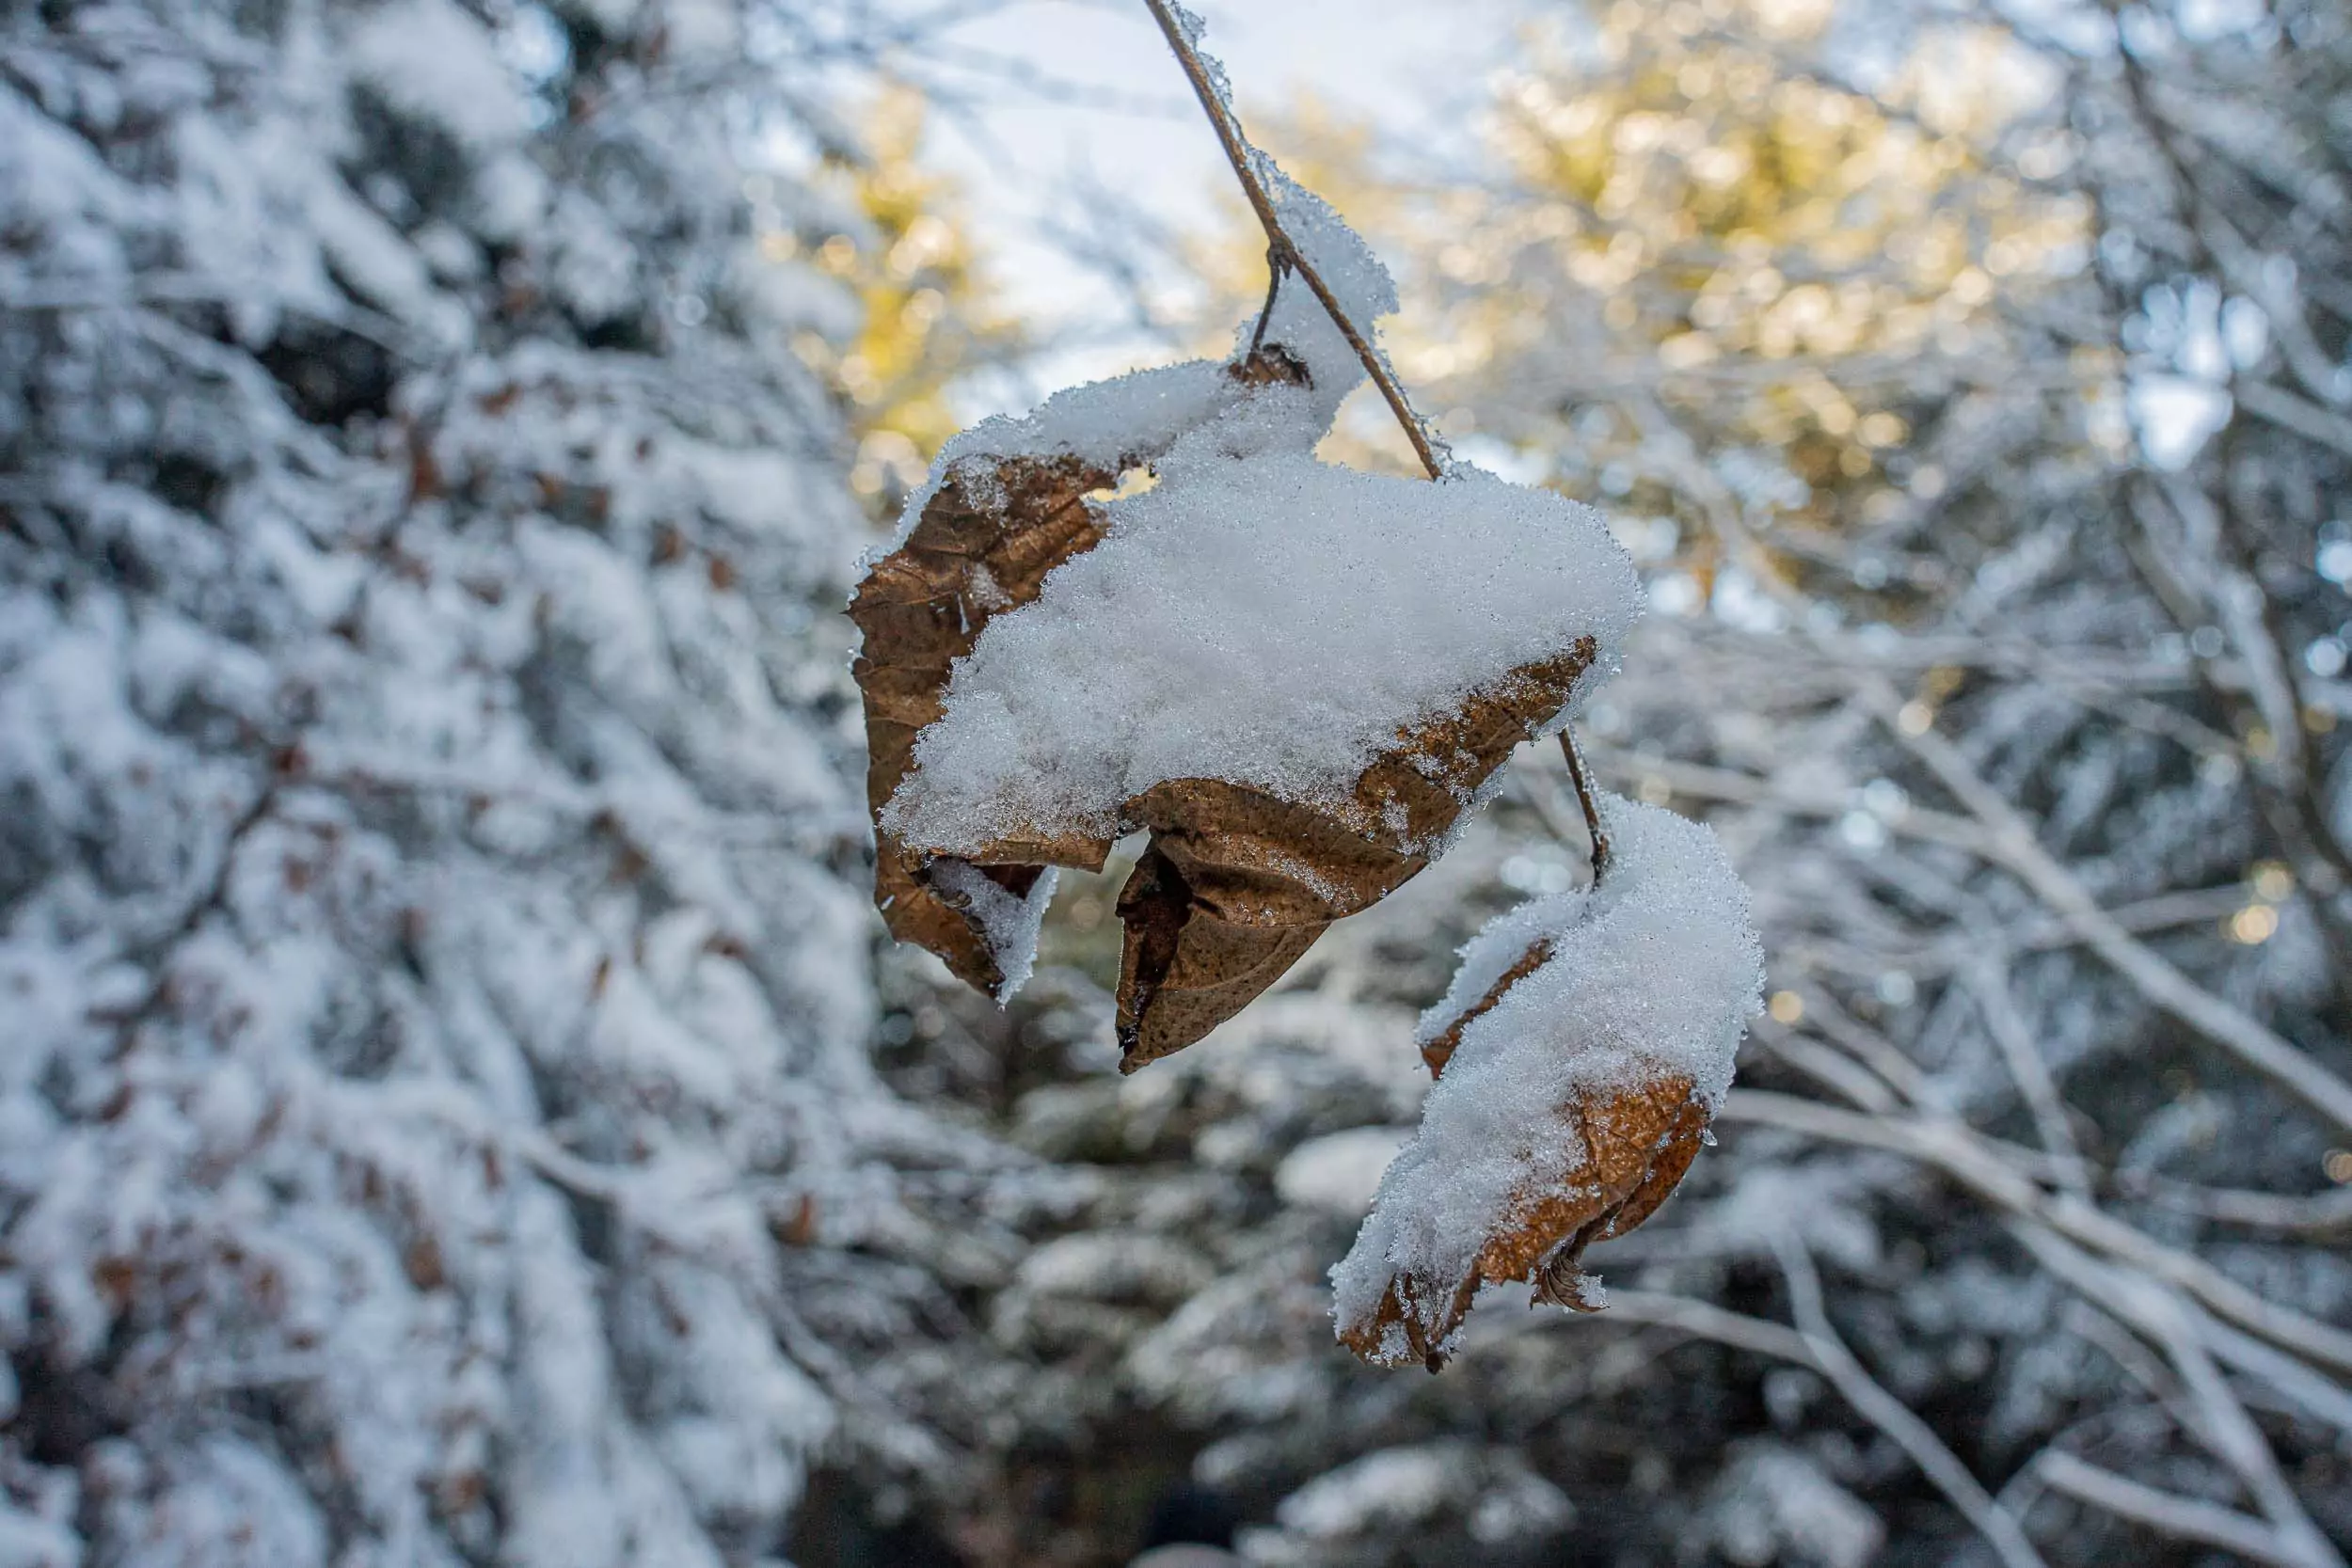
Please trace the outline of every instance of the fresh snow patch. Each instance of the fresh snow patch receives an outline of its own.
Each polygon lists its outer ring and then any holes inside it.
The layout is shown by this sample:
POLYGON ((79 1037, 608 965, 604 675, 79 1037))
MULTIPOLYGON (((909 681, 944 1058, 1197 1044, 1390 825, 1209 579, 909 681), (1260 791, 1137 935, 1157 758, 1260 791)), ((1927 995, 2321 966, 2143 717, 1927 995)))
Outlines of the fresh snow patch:
POLYGON ((1375 1450, 1311 1481, 1279 1504, 1276 1516, 1283 1537, 1273 1553, 1251 1553, 1251 1560, 1295 1560, 1279 1547, 1361 1541, 1384 1532, 1458 1516, 1464 1532, 1479 1546, 1500 1546, 1559 1529, 1574 1520, 1574 1509, 1561 1490, 1533 1471, 1521 1455, 1504 1447, 1445 1441, 1375 1450))
POLYGON ((1013 895, 969 863, 946 857, 931 863, 932 882, 948 897, 962 900, 1002 976, 993 998, 1001 1004, 1014 996, 1032 974, 1042 919, 1057 887, 1058 869, 1046 867, 1025 897, 1013 895))
POLYGON ((400 0, 373 13, 349 41, 354 76, 376 88, 394 109, 430 122, 475 151, 499 148, 518 140, 529 129, 529 118, 516 83, 499 56, 490 30, 449 0, 400 0))
POLYGON ((1294 1148, 1275 1170, 1274 1182, 1278 1194, 1286 1204, 1344 1215, 1360 1214, 1376 1192, 1384 1170, 1411 1138, 1411 1130, 1385 1126, 1356 1128, 1309 1140, 1294 1148))
POLYGON ((1195 1253, 1161 1237, 1120 1230, 1081 1232, 1042 1243, 1020 1264, 1015 1276, 1021 1288, 1039 1294, 1082 1299, 1181 1301, 1213 1282, 1214 1271, 1195 1253))
MULTIPOLYGON (((1289 178, 1266 155, 1252 149, 1252 156, 1286 233, 1330 291, 1360 335, 1377 350, 1375 323, 1398 309, 1398 297, 1391 276, 1367 245, 1327 203, 1289 178)), ((1312 383, 1311 407, 1319 428, 1327 427, 1348 394, 1367 378, 1359 359, 1304 278, 1293 275, 1281 282, 1264 339, 1286 349, 1307 367, 1312 383)), ((1242 324, 1236 352, 1248 347, 1255 317, 1242 324)))
POLYGON ((1435 483, 1363 473, 1319 463, 1310 451, 1316 426, 1295 389, 1270 387, 1182 436, 1156 465, 1157 487, 1110 504, 1104 541, 1049 574, 1037 600, 993 619, 949 681, 944 716, 921 734, 913 770, 883 812, 882 823, 915 847, 961 854, 1014 833, 1116 833, 1122 802, 1164 781, 1212 776, 1302 803, 1342 806, 1362 770, 1408 726, 1441 718, 1523 666, 1560 655, 1589 635, 1600 649, 1590 683, 1613 670, 1640 598, 1633 567, 1597 513, 1551 492, 1516 488, 1471 468, 1435 483))
POLYGON ((1203 360, 1151 369, 1062 389, 1025 416, 994 415, 949 438, 934 461, 927 483, 909 496, 892 539, 868 556, 869 563, 902 547, 949 474, 961 468, 976 479, 1002 458, 1072 456, 1108 468, 1155 455, 1236 397, 1234 385, 1224 363, 1203 360))
POLYGON ((1828 1568, 1862 1568, 1877 1560, 1885 1539, 1884 1527, 1868 1506, 1837 1484, 1812 1456, 1786 1445, 1768 1441, 1741 1445, 1713 1488, 1696 1521, 1692 1545, 1713 1546, 1734 1562, 1802 1561, 1828 1568))
POLYGON ((1454 1496, 1465 1465, 1454 1445, 1435 1444, 1376 1450, 1315 1479, 1283 1500, 1277 1513, 1283 1528, 1313 1539, 1335 1539, 1382 1527, 1413 1523, 1435 1514, 1454 1496))

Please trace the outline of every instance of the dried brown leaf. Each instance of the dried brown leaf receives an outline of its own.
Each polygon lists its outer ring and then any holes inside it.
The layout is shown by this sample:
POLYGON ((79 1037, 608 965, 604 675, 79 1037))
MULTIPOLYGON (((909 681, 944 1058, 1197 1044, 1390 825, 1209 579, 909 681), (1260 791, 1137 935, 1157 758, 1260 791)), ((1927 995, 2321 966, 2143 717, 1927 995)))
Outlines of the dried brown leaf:
POLYGON ((1192 1044, 1280 977, 1331 922, 1368 908, 1418 872, 1511 750, 1564 706, 1597 649, 1588 638, 1566 655, 1523 668, 1445 719, 1406 732, 1360 775, 1346 804, 1336 810, 1281 800, 1265 792, 1216 780, 1181 780, 1159 785, 1128 803, 1127 820, 1153 833, 1152 845, 1119 900, 1127 929, 1120 981, 1119 1024, 1124 1071, 1192 1044))
POLYGON ((1340 1338, 1362 1359, 1381 1365, 1391 1360, 1382 1347, 1391 1325, 1402 1325, 1412 1355, 1436 1370, 1444 1359, 1441 1348, 1455 1331, 1481 1286, 1515 1280, 1535 1284, 1538 1298, 1582 1311, 1597 1309, 1586 1296, 1581 1264, 1587 1245, 1629 1232, 1654 1212, 1685 1174, 1699 1148, 1708 1117, 1687 1078, 1677 1077, 1602 1100, 1574 1101, 1559 1114, 1561 1139, 1573 1145, 1581 1136, 1587 1155, 1558 1182, 1521 1193, 1478 1253, 1472 1271, 1461 1280, 1442 1281, 1404 1275, 1394 1277, 1372 1319, 1343 1325, 1340 1338))
MULTIPOLYGON (((1598 650, 1589 637, 1565 653, 1518 669, 1449 715, 1398 734, 1338 805, 1308 805, 1211 777, 1169 780, 1124 802, 1115 834, 1004 838, 961 857, 1014 896, 1026 896, 1046 865, 1099 869, 1116 835, 1147 829, 1152 839, 1118 901, 1126 932, 1118 1006, 1124 1071, 1196 1042, 1280 977, 1331 922, 1365 909, 1419 871, 1514 746, 1558 715, 1598 650)), ((866 637, 854 672, 864 697, 869 747, 867 798, 878 823, 877 900, 894 935, 936 952, 962 980, 993 992, 1005 980, 978 917, 941 877, 942 862, 878 825, 882 810, 912 769, 917 736, 943 714, 949 674, 993 616, 1036 599, 1052 568, 1094 546, 1107 528, 1102 507, 1088 497, 1113 484, 1119 474, 1071 457, 1019 456, 953 465, 903 546, 874 567, 850 611, 866 637)), ((1303 381, 1304 367, 1272 346, 1230 368, 1237 396, 1267 383, 1303 381)))
MULTIPOLYGON (((1104 526, 1100 509, 1085 497, 1116 482, 1116 473, 1073 458, 1012 457, 993 463, 970 461, 951 468, 901 547, 876 564, 852 599, 850 613, 865 639, 852 671, 863 696, 868 746, 868 811, 878 815, 910 769, 916 735, 944 712, 944 694, 954 660, 968 653, 993 616, 1035 599, 1048 571, 1100 541, 1104 526)), ((935 887, 930 862, 878 827, 876 900, 894 937, 930 949, 963 981, 993 993, 1004 980, 981 930, 961 899, 935 887)), ((1099 866, 1107 846, 1072 844, 1028 847, 1053 855, 1008 851, 1006 864, 982 866, 983 873, 1016 895, 1026 895, 1046 863, 1099 866)))
MULTIPOLYGON (((1710 1117, 1689 1075, 1676 1073, 1613 1095, 1581 1094, 1557 1110, 1558 1142, 1583 1150, 1576 1164, 1556 1180, 1529 1184, 1518 1192, 1485 1240, 1467 1276, 1453 1281, 1397 1274, 1371 1319, 1342 1325, 1341 1338, 1364 1360, 1382 1365, 1393 1361, 1385 1344, 1393 1326, 1401 1326, 1411 1355, 1436 1371, 1445 1358, 1443 1350, 1482 1286, 1514 1280, 1534 1284, 1537 1299, 1581 1311, 1597 1310, 1580 1265, 1589 1244, 1628 1233, 1656 1212, 1688 1171, 1703 1140, 1710 1117)), ((1422 1048, 1434 1076, 1441 1076, 1468 1024, 1497 1006, 1511 988, 1535 972, 1552 954, 1549 938, 1537 941, 1474 1003, 1422 1048)))

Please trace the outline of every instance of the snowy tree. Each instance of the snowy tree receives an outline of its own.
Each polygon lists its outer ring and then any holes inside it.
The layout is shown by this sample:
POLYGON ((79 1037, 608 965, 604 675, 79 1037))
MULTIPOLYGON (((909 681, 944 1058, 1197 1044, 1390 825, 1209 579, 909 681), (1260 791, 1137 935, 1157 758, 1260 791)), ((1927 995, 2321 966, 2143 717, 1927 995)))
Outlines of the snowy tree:
POLYGON ((876 1082, 864 1054, 873 1006, 845 699, 843 599, 862 531, 836 399, 788 346, 848 341, 859 303, 810 253, 864 220, 802 164, 746 165, 747 149, 843 146, 812 73, 865 43, 863 11, 719 4, 113 0, 6 8, 0 65, 0 1559, 12 1563, 715 1563, 774 1560, 809 1466, 823 1453, 883 1483, 953 1469, 914 1395, 961 1321, 942 1283, 990 1232, 923 1206, 1004 1157, 913 1112, 876 1082))

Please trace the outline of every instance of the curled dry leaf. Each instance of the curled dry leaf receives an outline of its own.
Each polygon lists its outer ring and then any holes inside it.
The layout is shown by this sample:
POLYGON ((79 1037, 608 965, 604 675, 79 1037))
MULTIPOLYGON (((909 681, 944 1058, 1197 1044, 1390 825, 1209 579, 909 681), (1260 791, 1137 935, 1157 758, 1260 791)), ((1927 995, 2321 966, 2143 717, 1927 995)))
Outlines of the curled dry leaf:
POLYGON ((1511 1280, 1534 1285, 1536 1299, 1583 1311, 1599 1309, 1598 1292, 1581 1266, 1588 1245, 1629 1231, 1655 1212, 1689 1170, 1731 1075, 1732 1056, 1761 988, 1760 954, 1739 881, 1708 830, 1660 809, 1609 799, 1600 808, 1613 851, 1599 887, 1535 901, 1499 919, 1467 947, 1453 990, 1421 1022, 1422 1054, 1436 1077, 1420 1134, 1390 1168, 1354 1250, 1334 1272, 1338 1337, 1367 1362, 1440 1366, 1480 1288, 1511 1280))
MULTIPOLYGON (((1336 402, 1281 343, 1270 343, 1230 366, 1184 366, 1066 394, 1043 414, 1086 434, 1058 451, 1034 429, 977 433, 996 447, 949 454, 899 546, 873 566, 850 611, 866 637, 853 671, 864 696, 869 743, 868 796, 878 837, 877 900, 894 935, 933 950, 961 979, 1002 997, 1025 976, 1054 867, 1099 869, 1117 838, 1142 830, 1152 838, 1117 904, 1125 930, 1117 1021, 1126 1070, 1197 1041, 1281 976, 1331 922, 1365 909, 1422 868, 1516 745, 1557 720, 1630 615, 1632 578, 1597 518, 1564 500, 1467 472, 1439 485, 1351 474, 1313 463, 1308 452, 1336 402), (1234 764, 1232 751, 1160 771, 1080 816, 1008 799, 1068 762, 1057 752, 1158 743, 1155 737, 1062 743, 1025 732, 1000 783, 971 785, 927 748, 946 733, 959 676, 991 626, 1047 595, 1047 578, 1102 546, 1122 515, 1110 488, 1137 466, 1152 470, 1182 450, 1156 502, 1197 506, 1215 526, 1279 531, 1296 517, 1243 515, 1283 477, 1343 526, 1356 527, 1367 486, 1377 507, 1437 515, 1430 540, 1473 548, 1457 519, 1502 515, 1495 562, 1539 549, 1555 578, 1604 610, 1571 608, 1512 642, 1534 653, 1446 694, 1437 712, 1406 710, 1331 788, 1290 791, 1234 764)), ((1010 701, 1046 704, 1085 657, 1019 671, 1010 701)), ((1222 608, 1224 558, 1213 552, 1183 589, 1212 617, 1222 608)), ((1120 623, 1105 632, 1100 658, 1149 662, 1152 634, 1120 623)), ((1249 668, 1232 696, 1237 708, 1279 698, 1280 668, 1249 668)), ((1329 561, 1336 592, 1359 584, 1355 562, 1329 561)), ((1316 691, 1299 701, 1314 714, 1345 707, 1316 691)), ((1417 590, 1412 563, 1389 562, 1388 576, 1417 590)), ((1316 679, 1348 667, 1319 647, 1316 679)), ((1139 706, 1132 694, 1113 691, 1097 707, 1139 706)), ((1218 713, 1194 717, 1205 731, 1233 728, 1218 713)), ((1518 621, 1473 602, 1467 617, 1518 621)), ((1509 572, 1488 562, 1472 588, 1509 572)))
MULTIPOLYGON (((858 589, 849 612, 865 638, 852 672, 863 696, 868 748, 868 809, 877 816, 911 769, 915 738, 941 712, 953 662, 968 654, 993 616, 1035 599, 1048 571, 1099 541, 1104 525, 1102 510, 1086 497, 1117 482, 1118 470, 1073 455, 1018 455, 950 467, 901 546, 876 563, 858 589)), ((893 935, 936 953, 960 979, 995 995, 1009 978, 988 922, 989 901, 932 858, 914 854, 889 830, 878 827, 876 900, 893 935)), ((1027 900, 1049 863, 1099 868, 1107 844, 1068 843, 1007 847, 1006 859, 976 869, 1011 899, 1027 900)))
POLYGON ((1625 1234, 1650 1217, 1677 1185, 1694 1159, 1710 1117, 1689 1078, 1674 1074, 1641 1088, 1601 1097, 1581 1094, 1556 1113, 1555 1137, 1565 1147, 1582 1147, 1583 1155, 1563 1178, 1518 1192, 1460 1280, 1449 1282, 1413 1274, 1394 1275, 1371 1316, 1343 1325, 1340 1338, 1362 1359, 1385 1366, 1415 1360, 1437 1371, 1480 1287, 1512 1281, 1534 1284, 1537 1300, 1581 1311, 1597 1311, 1603 1304, 1594 1281, 1581 1271, 1583 1253, 1594 1243, 1625 1234))

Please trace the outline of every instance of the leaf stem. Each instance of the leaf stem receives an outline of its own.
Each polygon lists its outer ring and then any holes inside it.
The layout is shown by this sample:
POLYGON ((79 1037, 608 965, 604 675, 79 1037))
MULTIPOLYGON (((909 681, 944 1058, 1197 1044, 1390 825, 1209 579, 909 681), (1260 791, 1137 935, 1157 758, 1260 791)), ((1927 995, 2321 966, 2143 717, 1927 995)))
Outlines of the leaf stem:
POLYGON ((1349 317, 1324 278, 1283 228, 1271 198, 1253 165, 1250 149, 1226 104, 1218 97, 1199 52, 1177 21, 1167 0, 1144 0, 1184 71, 1213 126, 1233 171, 1268 238, 1270 271, 1268 311, 1284 268, 1296 272, 1311 291, 1376 385, 1432 481, 1442 477, 1444 468, 1425 431, 1384 361, 1349 317))
POLYGON ((1597 885, 1606 871, 1610 859, 1610 843, 1601 824, 1597 793, 1591 782, 1581 748, 1570 726, 1560 731, 1561 747, 1584 817, 1591 844, 1590 860, 1594 885, 1597 885))

